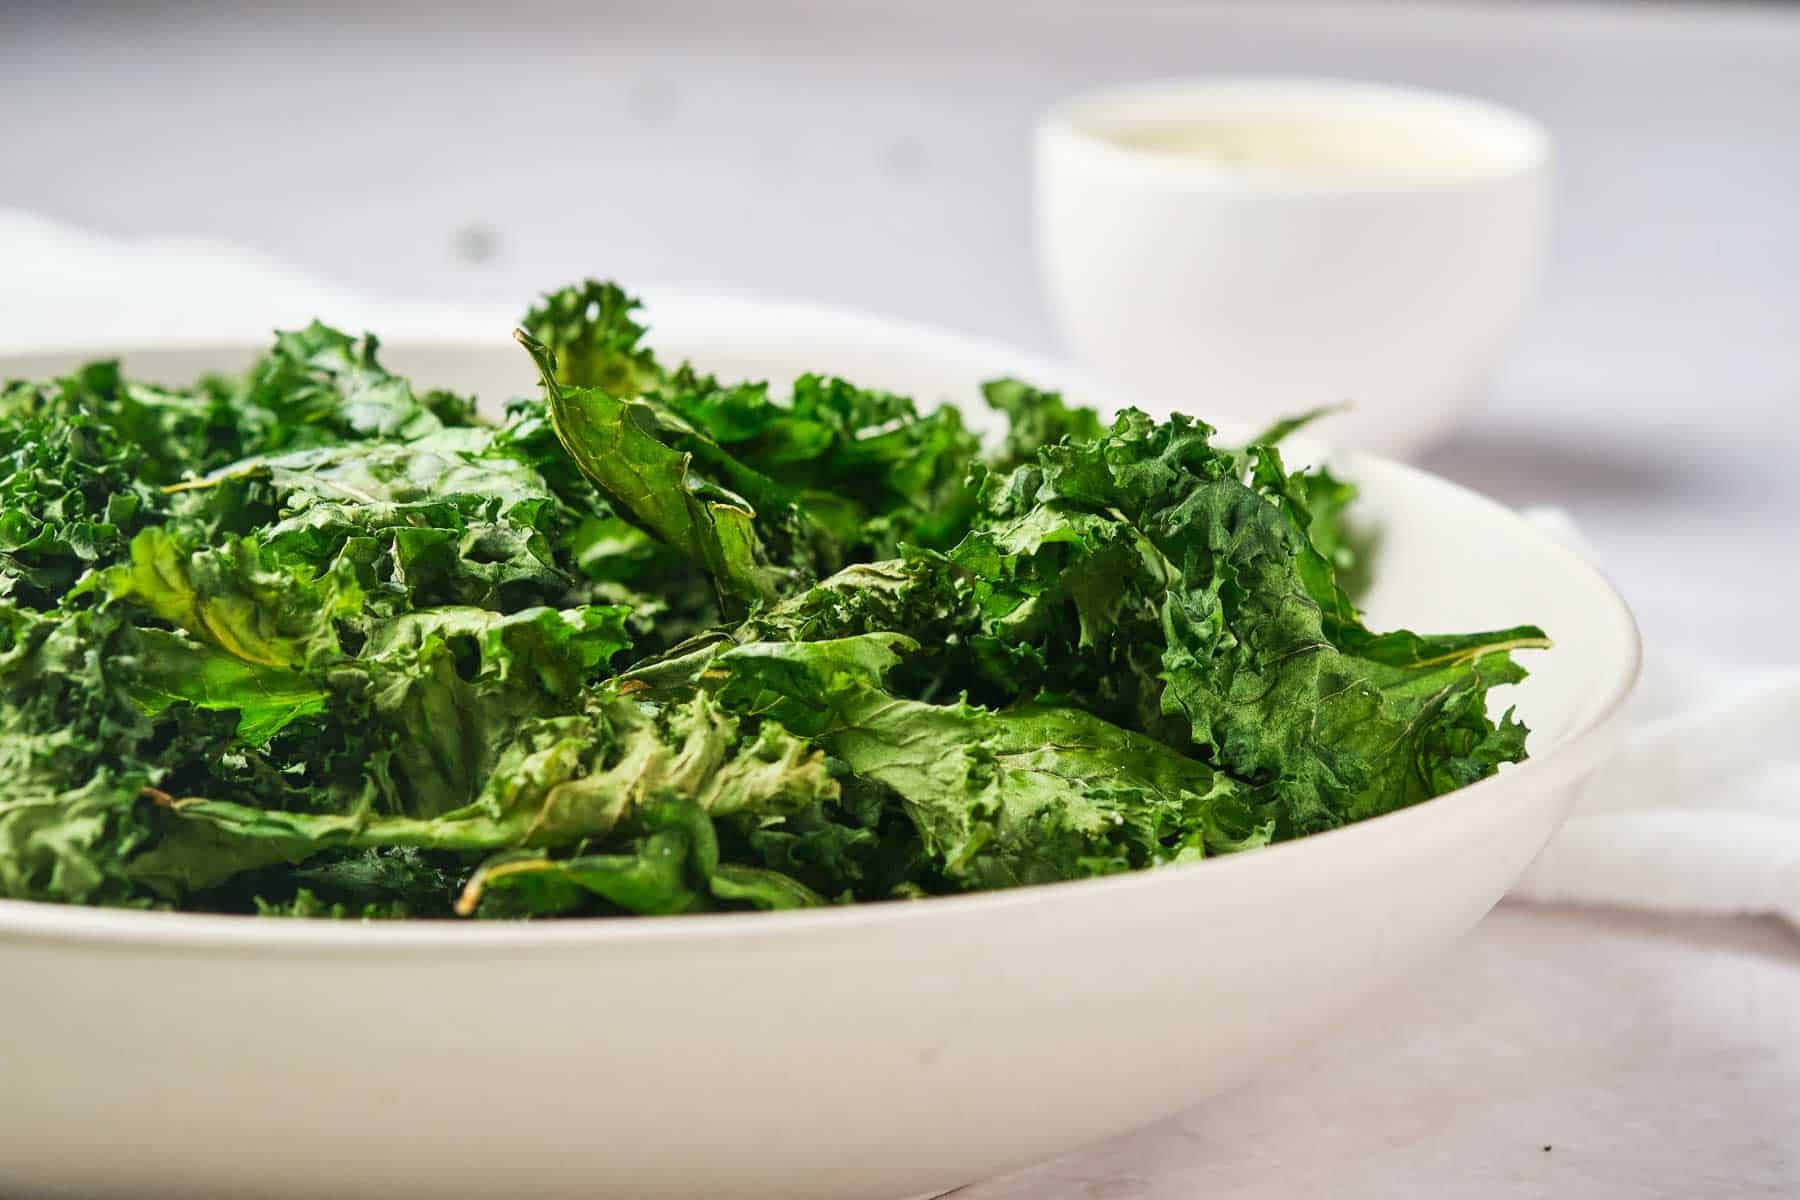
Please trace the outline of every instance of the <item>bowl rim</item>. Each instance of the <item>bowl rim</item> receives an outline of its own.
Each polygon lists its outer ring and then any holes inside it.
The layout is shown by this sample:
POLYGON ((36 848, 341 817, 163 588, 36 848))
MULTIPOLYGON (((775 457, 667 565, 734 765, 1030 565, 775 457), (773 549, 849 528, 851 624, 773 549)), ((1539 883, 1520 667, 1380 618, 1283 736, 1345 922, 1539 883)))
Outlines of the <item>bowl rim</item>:
MULTIPOLYGON (((1643 641, 1631 608, 1605 574, 1582 556, 1487 496, 1420 469, 1368 453, 1340 454, 1346 471, 1369 470, 1398 474, 1414 485, 1446 490, 1522 527, 1540 550, 1581 575, 1622 634, 1625 652, 1600 687, 1602 698, 1585 723, 1568 731, 1557 747, 1486 779, 1404 809, 1245 853, 1109 876, 966 894, 787 911, 685 914, 670 918, 576 918, 523 922, 478 922, 448 919, 311 921, 81 906, 0 898, 0 944, 29 943, 70 946, 323 953, 363 958, 400 951, 527 950, 577 946, 680 946, 887 930, 923 922, 949 923, 1017 909, 1042 911, 1161 889, 1201 886, 1230 890, 1246 873, 1301 869, 1307 860, 1356 851, 1407 827, 1417 830, 1483 803, 1499 785, 1585 773, 1609 752, 1641 667, 1643 641)), ((650 316, 672 315, 671 328, 716 322, 750 344, 804 329, 919 347, 951 371, 991 360, 1072 389, 1089 387, 1080 371, 995 341, 834 305, 755 298, 747 294, 669 289, 651 292, 650 316)), ((243 354, 267 343, 228 335, 219 339, 115 344, 100 352, 69 343, 0 352, 0 376, 10 360, 81 355, 128 358, 133 353, 243 354)), ((487 326, 476 332, 468 322, 402 322, 403 331, 382 339, 388 350, 492 349, 501 342, 487 326)), ((1084 391, 1106 403, 1105 388, 1084 391)))
POLYGON ((1036 129, 1036 145, 1041 163, 1055 154, 1078 158, 1088 169, 1135 183, 1181 190, 1263 192, 1321 198, 1333 195, 1416 194, 1487 186, 1544 172, 1552 158, 1552 139, 1543 124, 1521 111, 1484 98, 1414 86, 1325 76, 1222 74, 1163 78, 1099 87, 1068 96, 1041 113, 1036 129), (1096 128, 1111 121, 1140 125, 1151 123, 1147 111, 1160 108, 1171 116, 1266 110, 1268 106, 1341 113, 1347 107, 1365 114, 1418 119, 1441 125, 1463 127, 1499 148, 1479 161, 1455 168, 1404 173, 1310 170, 1264 164, 1228 164, 1130 147, 1096 128))

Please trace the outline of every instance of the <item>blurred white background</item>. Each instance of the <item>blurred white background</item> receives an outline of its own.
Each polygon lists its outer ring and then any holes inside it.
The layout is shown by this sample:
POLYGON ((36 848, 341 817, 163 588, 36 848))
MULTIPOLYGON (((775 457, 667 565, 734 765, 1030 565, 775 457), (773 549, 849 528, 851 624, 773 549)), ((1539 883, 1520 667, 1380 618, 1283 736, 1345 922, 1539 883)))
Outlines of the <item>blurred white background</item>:
MULTIPOLYGON (((1800 575, 1800 6, 1633 4, 1206 4, 974 0, 673 3, 104 7, 0 4, 0 206, 28 209, 108 234, 195 233, 242 243, 370 295, 521 307, 532 293, 588 273, 840 302, 1057 351, 1038 293, 1028 221, 1029 134, 1035 113, 1063 94, 1104 82, 1207 72, 1308 73, 1411 83, 1498 99, 1541 119, 1559 144, 1553 246, 1543 293, 1484 405, 1424 461, 1513 504, 1566 507, 1638 609, 1654 654, 1682 651, 1749 664, 1800 664, 1791 618, 1800 575)), ((1509 908, 1336 1039, 1242 1092, 1114 1146, 971 1192, 985 1199, 1222 1196, 1793 1196, 1800 1187, 1800 985, 1790 932, 1770 924, 1509 908)))

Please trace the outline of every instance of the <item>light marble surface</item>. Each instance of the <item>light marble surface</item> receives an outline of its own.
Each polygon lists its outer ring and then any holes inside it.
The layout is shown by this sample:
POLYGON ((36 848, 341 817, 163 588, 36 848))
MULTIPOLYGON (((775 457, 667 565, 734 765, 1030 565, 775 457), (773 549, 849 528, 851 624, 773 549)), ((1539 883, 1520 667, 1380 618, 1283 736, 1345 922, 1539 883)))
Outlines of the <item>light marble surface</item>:
MULTIPOLYGON (((1790 608, 1800 580, 1800 351, 1800 8, 1727 6, 1035 4, 944 0, 901 6, 678 3, 607 14, 573 5, 319 7, 277 14, 218 5, 125 12, 90 6, 0 6, 0 200, 113 233, 198 232, 247 242, 315 273, 374 293, 509 302, 579 272, 770 291, 858 305, 1050 349, 1056 340, 1038 301, 1028 233, 1026 145, 1032 114, 1058 95, 1104 81, 1210 71, 1328 73, 1459 89, 1522 106, 1548 124, 1560 147, 1556 243, 1543 297, 1485 403, 1425 464, 1512 502, 1569 508, 1640 611, 1650 644, 1743 661, 1797 663, 1790 608)), ((1782 925, 1502 907, 1456 950, 1247 1088, 1128 1138, 969 1190, 970 1198, 1729 1196, 1800 1195, 1800 939, 1782 925)))

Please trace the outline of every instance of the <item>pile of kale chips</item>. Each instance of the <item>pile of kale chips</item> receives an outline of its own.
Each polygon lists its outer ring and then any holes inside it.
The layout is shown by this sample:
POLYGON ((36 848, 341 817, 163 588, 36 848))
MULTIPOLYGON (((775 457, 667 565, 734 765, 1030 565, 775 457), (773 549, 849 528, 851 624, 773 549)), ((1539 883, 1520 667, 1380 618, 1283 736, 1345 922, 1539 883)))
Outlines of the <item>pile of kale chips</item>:
POLYGON ((1369 632, 1340 585, 1339 514, 1354 492, 1325 472, 1288 472, 1270 436, 1242 451, 1212 446, 1204 423, 1127 411, 1113 423, 1011 379, 984 389, 1011 431, 986 451, 951 406, 921 414, 907 398, 813 375, 784 395, 660 362, 644 347, 633 301, 614 286, 591 283, 550 295, 524 319, 521 391, 536 364, 544 393, 485 421, 466 397, 418 389, 380 366, 376 343, 318 325, 283 335, 247 373, 179 388, 127 381, 113 361, 0 390, 0 897, 92 904, 338 916, 641 914, 803 906, 1015 886, 1201 859, 1329 829, 1462 787, 1525 755, 1522 725, 1488 719, 1487 689, 1522 677, 1509 651, 1548 644, 1531 626, 1462 637, 1369 632))

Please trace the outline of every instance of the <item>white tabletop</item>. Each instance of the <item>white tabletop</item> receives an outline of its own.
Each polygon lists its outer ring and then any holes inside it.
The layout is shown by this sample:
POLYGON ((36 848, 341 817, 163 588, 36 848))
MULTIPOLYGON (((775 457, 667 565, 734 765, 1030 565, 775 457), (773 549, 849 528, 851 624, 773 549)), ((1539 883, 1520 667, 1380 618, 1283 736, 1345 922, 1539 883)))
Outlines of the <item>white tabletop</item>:
MULTIPOLYGON (((935 0, 910 6, 812 3, 675 3, 606 15, 574 5, 410 6, 251 15, 225 7, 124 14, 97 9, 0 9, 0 200, 112 233, 197 232, 241 241, 370 293, 509 302, 582 273, 773 292, 844 302, 1054 350, 1034 280, 1027 220, 1027 136, 1033 114, 1056 96, 1102 81, 1213 71, 1319 73, 1402 81, 1481 94, 1526 108, 1548 124, 1559 145, 1557 233, 1546 290, 1484 407, 1426 463, 1514 503, 1568 508, 1639 610, 1649 643, 1749 662, 1800 663, 1790 610, 1800 585, 1800 219, 1800 9, 1676 5, 1232 6, 935 0)), ((1761 921, 1695 921, 1503 906, 1457 949, 1368 1006, 1350 1026, 1240 1091, 1121 1141, 970 1190, 970 1197, 1616 1196, 1795 1195, 1800 1177, 1800 936, 1761 921)))

